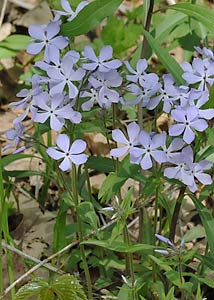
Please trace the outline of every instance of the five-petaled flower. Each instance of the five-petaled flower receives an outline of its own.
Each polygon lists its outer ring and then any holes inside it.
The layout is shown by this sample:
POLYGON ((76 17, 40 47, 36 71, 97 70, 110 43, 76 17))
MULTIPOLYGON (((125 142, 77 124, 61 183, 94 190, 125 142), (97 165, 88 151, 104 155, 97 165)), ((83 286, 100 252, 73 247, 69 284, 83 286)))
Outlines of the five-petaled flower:
POLYGON ((64 160, 60 163, 59 168, 63 171, 67 171, 71 169, 72 167, 72 163, 76 165, 80 165, 86 162, 87 160, 87 155, 83 153, 85 151, 86 147, 86 142, 80 139, 75 140, 70 146, 70 141, 69 137, 65 134, 59 134, 56 139, 56 143, 57 147, 49 147, 46 151, 50 157, 54 159, 54 160, 58 160, 62 159, 64 160))

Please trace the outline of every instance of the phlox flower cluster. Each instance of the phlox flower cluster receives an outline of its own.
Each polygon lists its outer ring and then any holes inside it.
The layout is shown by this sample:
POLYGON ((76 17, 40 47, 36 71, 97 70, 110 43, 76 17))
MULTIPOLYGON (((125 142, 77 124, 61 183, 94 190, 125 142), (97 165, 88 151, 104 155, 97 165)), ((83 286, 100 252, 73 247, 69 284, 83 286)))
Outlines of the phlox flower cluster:
POLYGON ((138 59, 135 69, 127 60, 123 63, 119 60, 113 58, 113 48, 108 45, 103 47, 97 55, 91 46, 86 46, 81 54, 73 50, 66 51, 70 40, 66 37, 59 34, 62 20, 72 21, 77 15, 89 2, 85 1, 80 3, 75 12, 71 7, 68 0, 61 0, 62 11, 55 11, 55 19, 47 25, 33 25, 29 27, 29 34, 33 39, 27 48, 27 52, 34 55, 44 53, 43 59, 36 61, 35 66, 41 75, 35 74, 29 81, 31 88, 22 90, 16 95, 22 99, 11 104, 14 110, 24 110, 14 121, 14 128, 7 133, 7 137, 12 141, 4 150, 15 145, 19 149, 19 142, 24 140, 25 129, 22 122, 30 115, 33 122, 48 124, 51 129, 59 133, 56 142, 56 146, 47 149, 48 156, 56 160, 60 160, 59 167, 64 171, 70 170, 72 163, 79 165, 87 161, 87 157, 84 153, 87 144, 82 140, 71 141, 69 137, 64 133, 64 127, 68 134, 69 123, 78 124, 83 120, 82 112, 92 110, 94 105, 98 105, 101 109, 109 109, 115 102, 118 106, 137 105, 145 109, 152 110, 158 106, 174 120, 167 133, 149 133, 140 129, 140 125, 133 121, 127 125, 127 135, 120 129, 113 129, 112 134, 113 140, 125 146, 112 149, 110 154, 114 157, 119 157, 129 154, 131 163, 140 165, 143 170, 148 170, 154 166, 154 162, 164 166, 164 175, 169 178, 174 178, 180 180, 193 192, 197 190, 196 180, 206 185, 211 183, 211 176, 204 171, 211 169, 211 163, 206 161, 194 162, 194 156, 191 146, 199 132, 205 131, 208 126, 208 121, 214 117, 214 109, 205 109, 204 105, 209 101, 209 90, 214 82, 214 54, 208 49, 195 48, 203 58, 195 58, 192 63, 182 62, 184 85, 178 86, 170 74, 165 74, 161 79, 157 74, 148 72, 148 62, 144 59, 138 59), (129 96, 130 101, 126 101, 126 96, 121 96, 121 91, 129 96), (123 72, 118 71, 122 66, 123 72))

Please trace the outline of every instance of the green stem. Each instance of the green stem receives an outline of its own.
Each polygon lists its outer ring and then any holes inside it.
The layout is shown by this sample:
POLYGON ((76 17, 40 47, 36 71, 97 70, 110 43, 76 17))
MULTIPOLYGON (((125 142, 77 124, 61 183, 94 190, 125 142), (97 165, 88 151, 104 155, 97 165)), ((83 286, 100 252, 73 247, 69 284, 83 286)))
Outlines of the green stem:
MULTIPOLYGON (((179 253, 178 256, 178 268, 180 283, 183 284, 184 282, 182 272, 183 274, 182 268, 182 264, 181 253, 179 253)), ((181 290, 181 300, 184 300, 185 298, 185 293, 182 287, 181 290)))
MULTIPOLYGON (((1 152, 1 147, 0 150, 0 257, 2 257, 2 232, 6 243, 9 244, 11 240, 9 233, 8 223, 8 219, 7 206, 5 200, 6 195, 5 194, 3 182, 3 170, 1 162, 2 161, 1 152)), ((10 284, 12 284, 14 281, 13 266, 12 255, 8 250, 6 253, 8 269, 8 275, 10 284)), ((2 263, 2 259, 0 259, 0 293, 4 292, 3 291, 3 282, 2 263)), ((14 287, 11 291, 11 300, 15 300, 15 290, 14 287)))
MULTIPOLYGON (((154 5, 154 0, 150 0, 149 5, 148 12, 149 13, 145 14, 144 27, 146 31, 149 31, 150 27, 151 21, 154 5)), ((143 229, 142 231, 143 225, 143 208, 141 207, 140 206, 138 215, 139 217, 139 232, 138 241, 141 242, 143 241, 143 229)), ((142 131, 143 127, 143 110, 141 104, 142 103, 139 103, 137 109, 137 113, 138 123, 142 131)), ((147 40, 144 35, 142 46, 141 54, 141 58, 144 58, 146 53, 147 48, 147 44, 148 44, 147 40)), ((142 185, 140 182, 139 187, 139 193, 141 194, 142 189, 142 185)))
POLYGON ((173 214, 171 221, 170 231, 169 238, 172 242, 174 242, 176 227, 178 219, 181 206, 184 196, 186 188, 187 187, 182 186, 180 190, 179 195, 177 199, 173 214))
MULTIPOLYGON (((128 253, 127 255, 129 267, 129 275, 131 280, 132 292, 132 300, 134 300, 136 299, 135 286, 134 287, 135 283, 134 270, 133 257, 132 253, 128 253)), ((124 240, 127 246, 130 246, 131 244, 131 243, 128 230, 127 225, 125 225, 124 230, 124 240)))
POLYGON ((1 158, 2 160, 1 153, 1 143, 0 146, 0 294, 2 294, 3 290, 3 278, 2 259, 1 259, 3 254, 2 243, 2 239, 3 225, 2 220, 3 222, 3 211, 4 193, 3 178, 2 169, 1 158))
POLYGON ((73 198, 75 205, 77 213, 77 217, 78 235, 80 236, 78 236, 80 243, 80 250, 82 259, 83 267, 85 274, 86 281, 87 285, 88 295, 88 300, 92 300, 93 299, 92 292, 92 285, 89 270, 86 258, 84 245, 82 244, 83 240, 83 229, 81 217, 80 217, 78 212, 79 202, 78 198, 77 181, 76 167, 73 163, 72 165, 72 186, 73 198))

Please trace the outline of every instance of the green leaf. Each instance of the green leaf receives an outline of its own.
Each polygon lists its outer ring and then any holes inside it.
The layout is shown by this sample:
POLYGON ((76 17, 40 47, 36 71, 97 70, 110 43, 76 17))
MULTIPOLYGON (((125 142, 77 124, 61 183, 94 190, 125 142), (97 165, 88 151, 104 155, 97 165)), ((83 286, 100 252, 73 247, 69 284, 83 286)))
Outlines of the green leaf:
POLYGON ((125 182, 127 179, 128 178, 118 176, 114 173, 110 173, 106 178, 103 183, 99 191, 98 198, 101 199, 102 197, 102 202, 109 201, 119 190, 125 182))
POLYGON ((183 71, 179 64, 175 61, 175 59, 171 56, 170 55, 165 48, 162 47, 154 38, 150 33, 143 29, 142 28, 145 37, 153 50, 157 55, 160 61, 163 65, 173 76, 176 82, 180 85, 184 84, 184 81, 182 77, 183 71))
POLYGON ((9 49, 3 48, 5 47, 0 47, 0 58, 3 59, 1 58, 6 58, 15 57, 17 53, 18 52, 9 49))
POLYGON ((149 245, 145 244, 135 244, 128 246, 129 245, 124 245, 124 243, 116 241, 113 241, 111 244, 109 240, 108 241, 92 240, 86 240, 88 241, 84 241, 83 244, 93 245, 105 248, 113 251, 127 253, 132 253, 142 251, 146 251, 154 249, 154 246, 149 245))
POLYGON ((83 288, 80 284, 78 280, 72 275, 66 275, 68 274, 61 276, 54 281, 51 285, 51 288, 57 296, 59 300, 87 300, 86 296, 83 290, 83 288))
POLYGON ((83 122, 79 124, 77 125, 79 126, 75 126, 74 130, 74 134, 75 138, 81 138, 85 133, 96 132, 102 133, 104 134, 106 133, 106 129, 104 128, 104 124, 102 120, 98 119, 97 120, 93 120, 93 122, 83 122))
POLYGON ((6 38, 4 41, 0 42, 0 48, 1 46, 3 47, 14 50, 18 50, 25 49, 29 42, 30 42, 31 38, 30 36, 26 35, 19 34, 15 34, 6 38))
POLYGON ((114 166, 114 162, 111 158, 101 157, 94 156, 90 156, 86 164, 88 168, 96 170, 100 172, 107 173, 114 172, 115 168, 114 166))
POLYGON ((132 164, 131 165, 129 156, 127 156, 120 162, 119 169, 119 174, 117 174, 121 177, 131 178, 136 180, 142 183, 145 183, 145 178, 142 174, 140 166, 136 164, 132 164))
POLYGON ((208 141, 209 145, 214 146, 214 128, 207 128, 206 131, 208 141))
POLYGON ((211 215, 208 209, 192 194, 188 195, 190 196, 198 212, 202 222, 205 229, 211 254, 214 255, 214 229, 213 231, 214 225, 214 219, 211 215))
POLYGON ((87 223, 91 225, 91 226, 94 230, 97 229, 97 217, 96 213, 94 209, 94 207, 91 202, 87 201, 85 202, 81 202, 78 207, 78 211, 79 215, 82 219, 82 221, 87 223))
POLYGON ((70 207, 63 201, 61 201, 60 204, 60 208, 58 212, 56 220, 54 226, 53 248, 53 251, 56 252, 63 248, 65 245, 66 247, 66 236, 65 238, 66 230, 66 223, 67 211, 68 211, 70 207))
POLYGON ((125 24, 124 20, 113 16, 109 18, 107 25, 103 28, 102 33, 102 39, 104 43, 104 44, 108 44, 112 46, 114 50, 114 53, 115 57, 122 58, 124 57, 124 52, 126 51, 133 46, 134 46, 139 37, 139 36, 142 32, 142 25, 138 24, 128 23, 125 24))
POLYGON ((172 287, 169 291, 166 297, 166 300, 176 300, 175 296, 174 298, 174 293, 175 287, 172 287))
POLYGON ((70 37, 72 36, 76 36, 87 33, 103 20, 105 18, 113 14, 118 7, 122 2, 122 0, 96 0, 90 3, 80 11, 76 18, 72 20, 72 21, 62 25, 61 28, 61 33, 65 35, 70 37))
POLYGON ((1 159, 2 166, 3 168, 13 162, 17 160, 23 159, 26 158, 32 158, 35 156, 28 154, 10 154, 6 156, 1 159))
POLYGON ((167 13, 165 14, 162 22, 156 26, 155 27, 155 38, 158 43, 163 43, 169 35, 176 27, 185 22, 188 18, 187 16, 181 13, 177 12, 178 13, 172 12, 174 13, 167 13))
MULTIPOLYGON (((37 295, 39 295, 41 292, 44 293, 44 290, 48 290, 49 289, 49 285, 45 280, 41 278, 38 278, 26 284, 20 288, 16 294, 16 300, 27 300, 29 296, 30 297, 37 295)), ((47 298, 46 300, 48 300, 47 298)))
POLYGON ((161 270, 168 271, 172 270, 172 268, 160 259, 152 255, 149 255, 150 259, 156 263, 160 268, 161 270))
POLYGON ((12 170, 10 171, 4 170, 4 173, 6 176, 18 178, 28 177, 37 175, 38 176, 42 176, 48 178, 52 178, 45 173, 40 171, 26 170, 12 170))
POLYGON ((179 273, 177 271, 171 270, 166 272, 165 273, 166 277, 168 278, 171 283, 173 283, 173 285, 177 286, 181 289, 183 289, 189 293, 191 293, 193 285, 193 283, 189 282, 181 283, 179 276, 179 273))
POLYGON ((204 255, 196 254, 195 257, 201 261, 201 262, 212 270, 214 270, 214 258, 209 254, 205 256, 204 255))
POLYGON ((202 23, 210 32, 214 32, 214 21, 213 23, 214 17, 214 11, 211 9, 205 6, 195 4, 187 3, 176 3, 178 4, 168 6, 167 9, 171 9, 179 11, 197 20, 197 21, 202 23))
POLYGON ((187 231, 183 237, 183 239, 186 241, 184 242, 188 242, 198 238, 204 238, 206 236, 205 229, 205 228, 200 225, 196 225, 198 226, 194 227, 187 231))

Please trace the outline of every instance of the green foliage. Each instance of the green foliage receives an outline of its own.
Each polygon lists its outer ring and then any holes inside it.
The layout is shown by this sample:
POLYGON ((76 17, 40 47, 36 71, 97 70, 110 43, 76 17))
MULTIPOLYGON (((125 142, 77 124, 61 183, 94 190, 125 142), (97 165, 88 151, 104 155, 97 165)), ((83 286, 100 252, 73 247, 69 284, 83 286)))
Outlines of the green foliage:
POLYGON ((104 43, 104 44, 109 45, 108 44, 112 46, 114 50, 115 57, 122 58, 125 56, 127 50, 136 44, 137 41, 142 31, 142 25, 138 24, 130 23, 125 23, 125 21, 116 17, 113 16, 109 18, 107 25, 103 28, 102 33, 102 39, 104 43))
POLYGON ((166 49, 161 46, 152 36, 150 33, 144 30, 143 31, 143 32, 150 45, 153 50, 157 55, 160 61, 163 65, 168 71, 168 72, 172 74, 178 84, 182 85, 184 82, 183 78, 182 77, 183 71, 179 64, 170 56, 166 49))
POLYGON ((213 256, 214 252, 214 233, 213 229, 214 223, 214 219, 207 208, 192 194, 190 194, 190 196, 197 210, 203 224, 208 239, 208 243, 210 248, 210 252, 213 256))
POLYGON ((62 29, 61 30, 62 34, 63 34, 70 37, 75 36, 77 36, 88 32, 92 29, 98 24, 105 18, 113 14, 120 4, 121 4, 122 0, 95 0, 81 10, 77 17, 70 22, 62 25, 62 29))
POLYGON ((55 300, 53 299, 60 300, 85 300, 87 299, 84 292, 82 287, 74 276, 70 275, 64 275, 59 277, 49 284, 45 279, 41 278, 37 278, 21 287, 16 294, 16 300, 29 300, 33 297, 37 297, 36 300, 55 300))
POLYGON ((99 240, 88 240, 83 242, 84 245, 94 245, 107 249, 118 252, 126 253, 130 253, 141 252, 150 250, 154 249, 154 246, 146 244, 136 244, 128 246, 123 244, 125 243, 117 241, 114 240, 111 244, 109 241, 99 240))
POLYGON ((13 50, 18 50, 25 49, 29 42, 30 42, 31 38, 29 36, 25 35, 17 34, 13 34, 15 35, 11 35, 1 42, 0 43, 0 47, 2 47, 13 50))
POLYGON ((168 9, 171 9, 179 11, 185 14, 190 17, 194 18, 197 22, 201 22, 207 29, 208 31, 213 33, 214 31, 214 25, 212 21, 214 17, 214 11, 205 6, 200 5, 196 4, 186 3, 177 3, 177 4, 169 6, 168 5, 168 9))

